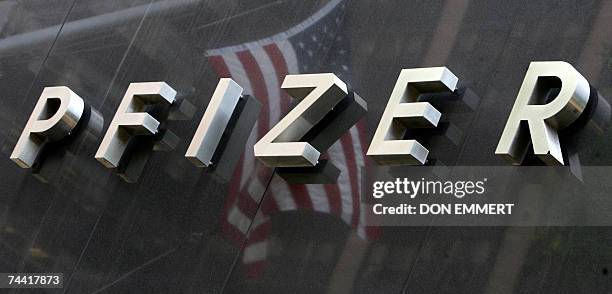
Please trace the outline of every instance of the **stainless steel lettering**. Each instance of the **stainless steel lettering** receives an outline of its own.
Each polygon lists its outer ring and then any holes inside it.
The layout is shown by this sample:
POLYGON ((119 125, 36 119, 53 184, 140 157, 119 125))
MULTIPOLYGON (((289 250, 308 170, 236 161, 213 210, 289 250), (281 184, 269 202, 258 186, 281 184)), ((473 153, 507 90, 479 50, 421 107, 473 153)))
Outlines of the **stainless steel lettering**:
POLYGON ((564 163, 557 131, 568 126, 574 122, 584 110, 589 100, 590 90, 587 80, 568 63, 559 61, 551 61, 547 62, 531 62, 495 152, 496 153, 514 164, 521 164, 529 146, 529 134, 533 145, 534 154, 550 165, 563 165, 564 163), (552 87, 560 87, 559 94, 551 102, 543 101, 552 87), (524 121, 528 122, 528 129, 520 123, 524 121))
POLYGON ((269 167, 283 167, 316 166, 320 153, 325 150, 318 150, 307 142, 298 142, 303 136, 319 122, 322 118, 348 94, 347 85, 332 73, 287 75, 281 87, 287 91, 291 96, 301 102, 255 144, 254 149, 255 156, 269 167))
POLYGON ((94 157, 105 166, 109 168, 113 168, 117 167, 131 137, 138 135, 152 135, 157 133, 160 122, 147 113, 142 111, 146 105, 161 103, 173 103, 177 92, 164 82, 146 82, 144 83, 131 83, 127 90, 109 127, 94 157))
POLYGON ((243 90, 236 82, 229 78, 221 78, 199 125, 196 131, 185 155, 189 160, 197 166, 202 166, 206 167, 211 164, 211 160, 234 111, 241 97, 243 90))
POLYGON ((423 68, 405 69, 401 71, 367 153, 372 158, 380 165, 420 165, 425 164, 429 151, 416 140, 402 140, 407 128, 429 128, 437 126, 441 116, 440 112, 428 102, 418 102, 419 95, 423 93, 442 92, 451 92, 455 90, 458 79, 452 72, 445 67, 434 67, 430 68, 423 68))
POLYGON ((84 109, 84 100, 67 87, 61 86, 56 87, 45 87, 29 119, 26 124, 10 157, 16 164, 23 168, 31 168, 36 161, 39 153, 46 142, 56 141, 64 137, 69 135, 76 126, 83 115, 84 109))

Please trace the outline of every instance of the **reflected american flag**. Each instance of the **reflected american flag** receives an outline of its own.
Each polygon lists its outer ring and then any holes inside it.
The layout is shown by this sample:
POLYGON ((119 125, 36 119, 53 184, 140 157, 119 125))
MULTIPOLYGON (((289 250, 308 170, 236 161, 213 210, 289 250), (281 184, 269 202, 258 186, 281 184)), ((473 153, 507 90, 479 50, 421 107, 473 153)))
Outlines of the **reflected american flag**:
POLYGON ((307 19, 286 31, 267 38, 234 46, 206 51, 209 62, 219 77, 230 77, 243 87, 245 93, 256 97, 263 105, 258 121, 246 144, 244 153, 233 176, 227 201, 223 229, 240 247, 247 236, 242 259, 249 277, 258 277, 262 275, 267 254, 270 231, 270 217, 279 212, 299 210, 307 210, 329 214, 339 218, 365 239, 371 237, 365 225, 365 215, 362 211, 364 207, 360 202, 365 163, 365 126, 359 122, 327 151, 328 158, 342 171, 336 184, 324 184, 289 185, 281 178, 275 175, 269 184, 259 212, 255 215, 260 199, 259 191, 263 191, 268 183, 262 183, 268 178, 269 169, 262 164, 256 163, 253 154, 253 145, 277 122, 291 109, 292 99, 280 88, 285 75, 314 72, 333 72, 350 86, 350 62, 343 28, 345 4, 342 0, 332 0, 307 19))

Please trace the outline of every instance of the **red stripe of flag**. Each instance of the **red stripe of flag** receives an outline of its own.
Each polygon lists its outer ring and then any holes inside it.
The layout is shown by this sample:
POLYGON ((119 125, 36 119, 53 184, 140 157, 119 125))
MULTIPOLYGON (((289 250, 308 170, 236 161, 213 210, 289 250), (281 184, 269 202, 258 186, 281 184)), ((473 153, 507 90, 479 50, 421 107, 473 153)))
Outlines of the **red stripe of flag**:
POLYGON ((208 59, 209 62, 215 71, 218 77, 220 78, 224 78, 231 77, 230 71, 229 70, 222 56, 216 55, 218 56, 209 56, 208 59))

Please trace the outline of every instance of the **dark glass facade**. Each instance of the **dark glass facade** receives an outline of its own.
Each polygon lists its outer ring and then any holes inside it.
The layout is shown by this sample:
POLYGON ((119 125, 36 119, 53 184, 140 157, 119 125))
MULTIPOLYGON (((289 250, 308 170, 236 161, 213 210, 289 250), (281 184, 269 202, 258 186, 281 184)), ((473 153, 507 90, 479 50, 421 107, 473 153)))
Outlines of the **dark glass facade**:
POLYGON ((446 66, 458 76, 461 98, 451 105, 431 100, 446 115, 443 133, 422 139, 431 151, 429 166, 400 168, 389 174, 423 177, 440 176, 439 168, 479 167, 486 171, 509 165, 493 154, 530 61, 562 60, 571 63, 598 92, 576 132, 560 134, 571 163, 564 167, 545 167, 533 157, 503 180, 510 195, 541 189, 551 195, 587 196, 583 203, 601 213, 612 211, 612 201, 607 199, 612 152, 608 124, 612 90, 612 1, 481 1, 467 0, 421 1, 383 0, 278 1, 118 0, 13 0, 0 2, 0 207, 0 272, 56 272, 64 274, 64 289, 1 289, 12 293, 612 293, 612 221, 576 221, 567 225, 493 226, 375 226, 368 223, 364 195, 370 193, 366 178, 381 171, 365 153, 402 68, 446 66), (254 158, 252 146, 296 104, 279 88, 286 74, 333 72, 368 103, 368 113, 324 154, 341 171, 336 184, 291 184, 254 158), (221 77, 231 77, 263 104, 244 146, 227 146, 228 165, 221 161, 215 170, 196 167, 183 156, 221 77), (159 136, 140 139, 130 146, 130 156, 119 170, 106 169, 93 156, 130 82, 164 81, 179 92, 174 106, 157 111, 164 119, 159 136), (73 137, 48 145, 40 164, 33 169, 21 169, 8 158, 44 86, 68 86, 87 102, 87 120, 73 137))

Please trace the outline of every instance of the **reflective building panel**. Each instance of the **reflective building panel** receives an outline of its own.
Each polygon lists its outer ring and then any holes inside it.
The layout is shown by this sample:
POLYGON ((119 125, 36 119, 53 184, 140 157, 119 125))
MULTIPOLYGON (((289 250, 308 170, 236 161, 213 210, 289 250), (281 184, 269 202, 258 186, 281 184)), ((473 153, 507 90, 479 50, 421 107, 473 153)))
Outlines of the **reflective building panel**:
MULTIPOLYGON (((612 1, 481 1, 459 0, 417 1, 314 0, 310 1, 95 0, 9 0, 0 3, 0 224, 0 273, 63 273, 63 289, 2 289, 13 293, 612 293, 612 221, 610 192, 612 68, 612 1), (572 66, 588 83, 581 83, 580 103, 571 105, 571 125, 558 130, 557 166, 550 166, 534 153, 529 141, 519 141, 527 150, 521 165, 512 165, 495 153, 530 66, 532 62, 562 61, 572 66), (373 182, 397 178, 447 181, 486 180, 487 199, 517 203, 517 214, 504 218, 416 218, 372 215, 372 207, 378 200, 397 205, 404 200, 392 197, 373 200, 373 182), (66 87, 83 100, 83 111, 67 137, 54 141, 28 137, 44 148, 25 170, 10 158, 40 96, 51 87, 66 87), (312 91, 307 87, 283 87, 287 75, 329 74, 347 85, 328 101, 312 104, 321 112, 306 112, 267 143, 278 146, 300 142, 308 163, 295 168, 287 158, 257 159, 253 147, 312 91), (384 142, 414 140, 427 152, 415 165, 382 164, 367 154, 385 116, 384 142), (458 80, 442 90, 430 81, 393 91, 403 69, 444 68, 458 80), (213 135, 215 143, 205 142, 205 162, 188 149, 193 140, 212 137, 197 134, 208 106, 224 112, 213 135), (440 115, 384 115, 391 96, 395 103, 417 102, 440 115), (102 164, 95 156, 110 128, 121 146, 110 164, 102 164), (243 90, 228 105, 215 101, 217 86, 228 77, 243 90), (129 95, 135 103, 119 106, 131 85, 166 85, 173 97, 146 92, 129 95), (145 113, 153 120, 137 121, 126 127, 111 127, 117 112, 145 113), (434 128, 409 127, 427 120, 434 128)), ((553 78, 535 81, 538 105, 550 102, 563 90, 563 85, 553 78)), ((51 102, 38 119, 52 117, 57 111, 51 102)), ((279 150, 295 156, 292 149, 279 150)))

